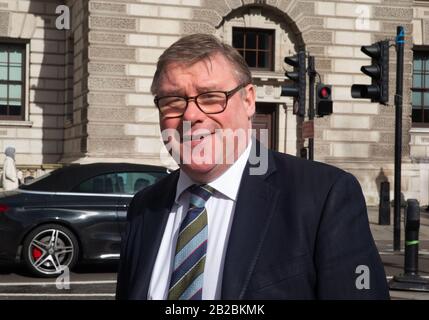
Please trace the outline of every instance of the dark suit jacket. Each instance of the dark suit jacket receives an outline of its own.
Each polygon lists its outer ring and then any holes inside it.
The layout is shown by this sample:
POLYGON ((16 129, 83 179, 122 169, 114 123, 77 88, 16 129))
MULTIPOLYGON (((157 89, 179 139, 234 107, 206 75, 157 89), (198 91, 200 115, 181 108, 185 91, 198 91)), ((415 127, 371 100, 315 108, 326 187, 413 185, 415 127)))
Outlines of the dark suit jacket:
MULTIPOLYGON (((249 175, 249 162, 243 173, 225 259, 221 296, 222 299, 387 299, 389 295, 384 269, 370 232, 365 201, 358 181, 349 173, 325 164, 305 160, 276 152, 268 151, 268 171, 263 175, 249 175), (369 289, 357 289, 356 282, 361 283, 360 273, 356 273, 356 268, 361 265, 367 266, 369 273, 369 289)), ((179 172, 175 171, 156 184, 136 194, 129 207, 127 229, 123 237, 117 287, 117 299, 146 299, 153 268, 169 213, 173 205, 179 172)))

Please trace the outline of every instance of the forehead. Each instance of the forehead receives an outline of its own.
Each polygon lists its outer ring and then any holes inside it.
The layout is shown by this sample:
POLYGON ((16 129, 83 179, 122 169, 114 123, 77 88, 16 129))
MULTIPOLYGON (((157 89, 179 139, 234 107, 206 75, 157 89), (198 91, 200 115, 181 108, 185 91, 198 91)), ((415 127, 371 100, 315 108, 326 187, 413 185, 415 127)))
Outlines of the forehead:
POLYGON ((188 79, 202 81, 214 82, 221 81, 227 81, 230 79, 236 79, 233 65, 221 54, 216 54, 197 61, 191 64, 182 62, 170 62, 165 66, 160 78, 160 85, 168 83, 182 83, 188 79))

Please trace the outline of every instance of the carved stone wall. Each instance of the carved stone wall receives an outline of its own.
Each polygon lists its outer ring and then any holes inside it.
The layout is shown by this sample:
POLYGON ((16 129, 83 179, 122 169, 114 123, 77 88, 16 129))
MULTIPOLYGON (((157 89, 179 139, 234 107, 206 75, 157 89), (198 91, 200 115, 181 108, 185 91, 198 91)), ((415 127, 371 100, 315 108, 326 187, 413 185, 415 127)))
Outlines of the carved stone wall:
POLYGON ((19 166, 37 166, 43 163, 54 163, 58 161, 63 151, 64 86, 64 38, 63 33, 55 28, 55 8, 62 1, 19 1, 9 0, 0 2, 0 37, 2 43, 21 43, 25 48, 25 60, 23 66, 25 70, 24 78, 25 82, 24 93, 24 106, 25 112, 24 119, 18 121, 0 120, 0 160, 2 164, 4 157, 3 150, 9 146, 16 147, 16 160, 19 166))
POLYGON ((0 4, 0 34, 7 37, 29 39, 31 46, 30 64, 35 65, 48 61, 53 68, 46 68, 60 79, 54 88, 52 80, 37 74, 37 68, 33 67, 33 85, 37 80, 38 88, 29 89, 29 122, 20 127, 0 126, 1 141, 17 141, 20 150, 27 150, 25 156, 29 163, 41 164, 61 158, 65 162, 119 161, 130 160, 137 162, 174 165, 165 153, 158 129, 158 114, 149 90, 158 57, 168 46, 185 34, 200 32, 215 34, 229 42, 231 22, 241 16, 250 28, 258 19, 272 22, 285 37, 277 41, 276 70, 268 74, 253 73, 260 101, 278 102, 282 123, 278 126, 286 151, 292 144, 291 139, 301 142, 299 135, 300 123, 291 112, 290 100, 279 97, 279 89, 284 78, 281 61, 284 55, 303 49, 315 56, 317 69, 323 82, 333 85, 334 113, 330 116, 315 120, 315 158, 338 166, 354 173, 362 184, 366 198, 370 204, 377 204, 378 198, 376 179, 382 169, 393 183, 394 110, 393 103, 395 83, 395 49, 391 48, 389 107, 351 98, 350 88, 353 83, 367 83, 369 79, 358 70, 371 61, 360 51, 360 47, 387 38, 394 40, 397 24, 403 25, 406 30, 404 94, 403 135, 404 188, 407 197, 415 195, 426 201, 421 185, 428 184, 422 180, 416 180, 425 167, 419 164, 429 159, 429 142, 423 138, 429 133, 421 130, 417 132, 411 126, 410 90, 412 71, 412 45, 429 45, 429 6, 409 0, 357 0, 353 1, 279 0, 79 0, 66 2, 72 9, 73 17, 72 30, 68 33, 56 33, 53 26, 55 4, 51 1, 31 1, 31 7, 24 1, 3 0, 0 4), (64 91, 66 86, 60 77, 63 67, 73 67, 72 121, 64 121, 64 91), (73 64, 61 60, 68 36, 73 36, 73 64), (42 91, 44 85, 56 89, 42 91))

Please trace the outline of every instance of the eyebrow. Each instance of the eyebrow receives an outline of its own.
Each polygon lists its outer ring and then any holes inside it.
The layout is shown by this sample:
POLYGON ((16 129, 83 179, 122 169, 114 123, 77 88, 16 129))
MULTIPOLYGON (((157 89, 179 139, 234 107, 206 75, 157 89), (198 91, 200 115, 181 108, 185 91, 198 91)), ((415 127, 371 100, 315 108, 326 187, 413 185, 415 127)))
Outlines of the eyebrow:
MULTIPOLYGON (((172 89, 174 90, 169 90, 160 92, 158 95, 159 96, 185 96, 183 90, 184 89, 172 89)), ((199 87, 196 87, 198 94, 211 91, 226 91, 214 86, 201 86, 203 87, 197 86, 199 87)))
POLYGON ((177 89, 175 90, 160 91, 157 95, 158 96, 183 96, 183 90, 181 89, 177 89))

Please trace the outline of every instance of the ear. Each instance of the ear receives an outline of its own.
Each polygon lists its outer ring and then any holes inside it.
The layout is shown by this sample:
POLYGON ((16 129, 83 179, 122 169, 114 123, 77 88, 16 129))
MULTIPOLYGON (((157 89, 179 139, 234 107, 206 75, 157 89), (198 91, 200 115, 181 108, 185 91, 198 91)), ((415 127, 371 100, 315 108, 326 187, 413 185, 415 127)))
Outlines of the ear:
POLYGON ((254 115, 255 111, 255 110, 256 90, 253 84, 249 84, 242 90, 246 90, 245 91, 243 99, 244 106, 246 110, 247 115, 249 119, 254 115))

